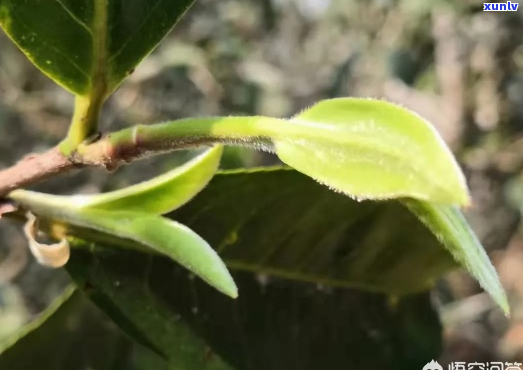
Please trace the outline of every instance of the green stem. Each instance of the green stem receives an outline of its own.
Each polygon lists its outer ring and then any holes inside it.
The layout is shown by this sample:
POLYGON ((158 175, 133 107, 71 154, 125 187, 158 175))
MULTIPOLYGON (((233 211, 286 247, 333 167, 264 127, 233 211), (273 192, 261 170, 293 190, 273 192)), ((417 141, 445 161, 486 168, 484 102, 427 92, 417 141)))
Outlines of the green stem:
POLYGON ((73 116, 67 136, 60 144, 59 147, 62 153, 67 156, 71 154, 77 147, 81 143, 87 138, 95 134, 96 134, 101 110, 103 103, 103 99, 94 99, 91 95, 86 97, 82 96, 77 96, 75 100, 75 108, 73 116))
POLYGON ((139 125, 113 133, 92 144, 81 144, 77 149, 78 162, 86 164, 104 165, 108 167, 115 167, 119 165, 147 155, 194 147, 219 143, 224 143, 228 145, 246 145, 270 151, 272 147, 272 140, 285 137, 290 138, 299 131, 303 138, 303 132, 293 123, 284 119, 252 116, 254 117, 224 117, 192 118, 151 125, 139 125))
MULTIPOLYGON (((104 166, 108 169, 112 169, 140 158, 166 152, 200 146, 221 143, 232 145, 246 145, 259 149, 272 150, 273 143, 278 140, 296 140, 319 139, 329 133, 311 123, 302 121, 297 126, 296 119, 290 120, 265 117, 212 117, 208 118, 192 118, 152 125, 139 125, 107 135, 93 143, 79 140, 86 135, 86 125, 72 125, 71 135, 76 138, 77 145, 72 145, 66 140, 57 148, 35 157, 29 157, 16 165, 0 172, 0 195, 4 195, 17 188, 43 180, 50 176, 70 171, 74 168, 90 166, 104 166), (302 129, 305 124, 309 129, 302 129)), ((78 98, 78 112, 75 117, 78 121, 87 115, 89 105, 88 101, 78 98)))
POLYGON ((88 165, 103 165, 110 170, 139 158, 170 151, 220 143, 228 145, 247 146, 269 151, 274 151, 273 144, 278 141, 306 140, 311 139, 318 140, 327 139, 333 134, 323 127, 310 122, 302 121, 297 125, 296 119, 290 120, 257 116, 246 117, 213 117, 191 118, 151 125, 139 125, 113 133, 92 144, 86 143, 78 146, 76 153, 76 162, 88 165), (307 126, 307 130, 303 130, 303 126, 307 126))
POLYGON ((252 116, 254 117, 214 117, 190 118, 151 125, 140 125, 114 133, 108 137, 111 144, 118 147, 130 145, 151 146, 159 149, 163 146, 170 150, 175 141, 180 147, 199 145, 209 143, 223 142, 234 145, 251 144, 264 144, 269 139, 277 136, 279 130, 285 130, 289 124, 287 120, 273 118, 252 116))
POLYGON ((74 152, 80 143, 97 133, 100 113, 107 96, 106 63, 107 55, 107 0, 94 0, 93 33, 93 59, 91 85, 89 94, 85 96, 76 96, 74 113, 70 127, 66 138, 60 143, 59 147, 63 154, 68 156, 74 152))

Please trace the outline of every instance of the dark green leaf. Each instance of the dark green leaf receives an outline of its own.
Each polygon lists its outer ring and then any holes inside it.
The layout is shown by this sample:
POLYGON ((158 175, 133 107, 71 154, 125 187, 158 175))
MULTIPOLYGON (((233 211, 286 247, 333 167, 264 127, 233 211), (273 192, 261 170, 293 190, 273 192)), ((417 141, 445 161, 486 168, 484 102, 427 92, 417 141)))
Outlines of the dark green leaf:
POLYGON ((110 248, 96 248, 94 254, 76 249, 67 268, 80 285, 88 285, 93 300, 124 329, 143 342, 148 341, 180 369, 203 370, 228 368, 222 363, 216 364, 218 356, 230 363, 235 370, 266 370, 369 369, 414 370, 421 369, 430 358, 437 358, 440 350, 441 330, 436 313, 431 306, 429 297, 426 293, 391 301, 384 295, 339 288, 334 289, 316 284, 278 280, 243 272, 234 275, 242 293, 237 300, 231 300, 216 292, 169 261, 159 257, 144 258, 140 253, 131 251, 116 252, 110 248), (207 344, 194 345, 196 336, 201 337, 207 344), (186 362, 186 358, 201 359, 193 363, 186 362))
POLYGON ((0 0, 0 25, 9 36, 40 69, 59 84, 78 95, 89 95, 95 88, 98 94, 105 96, 114 90, 135 67, 158 43, 167 33, 195 0, 38 0, 32 1, 22 0, 0 0))
MULTIPOLYGON (((136 340, 175 364, 174 369, 187 369, 226 370, 230 369, 189 326, 179 315, 169 310, 163 303, 163 297, 154 295, 148 286, 148 276, 155 267, 153 263, 154 256, 107 248, 96 248, 95 253, 87 253, 83 250, 75 250, 73 258, 66 267, 77 279, 77 283, 81 286, 89 286, 88 291, 94 301, 118 324, 136 340), (134 264, 127 260, 114 264, 114 270, 95 269, 100 273, 95 280, 89 278, 84 274, 90 274, 93 267, 100 261, 116 261, 127 256, 135 256, 140 262, 134 264), (98 289, 100 283, 104 287, 103 291, 98 289), (113 291, 108 295, 109 290, 113 291)), ((174 280, 170 277, 161 284, 175 295, 180 294, 180 288, 174 280)))
POLYGON ((424 225, 398 201, 372 202, 357 202, 341 194, 335 193, 295 171, 286 169, 272 169, 217 174, 206 188, 188 204, 171 214, 170 217, 190 226, 213 246, 231 268, 332 285, 351 286, 391 293, 400 294, 426 289, 443 273, 456 265, 450 255, 424 225))
POLYGON ((126 367, 126 354, 131 343, 115 326, 103 320, 102 316, 94 306, 77 292, 73 293, 73 289, 69 288, 42 314, 19 333, 6 342, 0 344, 0 368, 12 370, 26 370, 38 368, 49 370, 83 370, 87 368, 102 370, 109 370, 126 367))
MULTIPOLYGON (((428 229, 403 207, 401 201, 371 202, 358 202, 330 191, 292 170, 281 169, 229 173, 216 176, 208 187, 191 202, 172 215, 194 229, 215 248, 230 268, 270 274, 293 279, 318 282, 330 285, 351 286, 397 294, 404 294, 426 289, 442 274, 454 266, 451 254, 474 275, 507 313, 508 309, 505 296, 495 271, 479 242, 459 211, 452 207, 431 204, 416 200, 405 200, 414 213, 427 225, 428 229), (445 251, 439 240, 450 252, 445 251)), ((136 234, 146 232, 148 238, 157 234, 154 227, 157 217, 131 212, 108 212, 83 209, 74 212, 55 207, 45 194, 17 191, 13 198, 42 217, 120 237, 124 245, 130 240, 145 244, 136 234), (147 219, 144 227, 136 227, 147 219)), ((210 281, 207 265, 198 266, 190 248, 182 248, 184 253, 164 252, 172 247, 161 246, 162 242, 155 239, 154 249, 169 255, 210 281), (182 255, 191 256, 190 264, 182 259, 182 255)), ((83 236, 96 241, 96 235, 91 232, 83 236)), ((73 235, 83 235, 71 229, 73 235)))
POLYGON ((407 200, 380 202, 356 202, 315 184, 294 171, 276 170, 216 175, 210 186, 191 202, 172 214, 172 217, 188 225, 213 245, 230 268, 272 274, 299 280, 306 280, 335 285, 356 286, 391 293, 403 294, 426 288, 452 266, 450 254, 474 276, 507 314, 508 308, 506 297, 495 270, 483 248, 458 208, 414 200, 407 200), (403 202, 429 228, 432 234, 404 207, 403 202))
MULTIPOLYGON (((231 173, 216 176, 209 187, 172 216, 190 226, 211 243, 230 268, 274 275, 299 280, 312 281, 330 285, 351 286, 396 294, 405 294, 426 289, 440 276, 454 265, 451 255, 472 273, 502 308, 508 314, 508 304, 495 270, 479 242, 457 208, 413 200, 403 200, 423 223, 419 222, 399 201, 373 202, 359 202, 335 193, 310 181, 295 171, 281 169, 231 173)), ((155 221, 158 217, 132 212, 109 212, 84 209, 73 211, 55 207, 45 194, 17 191, 12 198, 40 216, 53 221, 91 229, 90 233, 83 237, 100 242, 92 230, 119 237, 119 245, 135 241, 172 257, 223 291, 234 293, 233 284, 224 267, 215 274, 208 266, 217 266, 218 257, 207 259, 208 264, 199 263, 199 254, 192 253, 192 248, 168 241, 158 229, 164 222, 155 221)), ((69 230, 72 235, 83 235, 75 230, 69 230)))

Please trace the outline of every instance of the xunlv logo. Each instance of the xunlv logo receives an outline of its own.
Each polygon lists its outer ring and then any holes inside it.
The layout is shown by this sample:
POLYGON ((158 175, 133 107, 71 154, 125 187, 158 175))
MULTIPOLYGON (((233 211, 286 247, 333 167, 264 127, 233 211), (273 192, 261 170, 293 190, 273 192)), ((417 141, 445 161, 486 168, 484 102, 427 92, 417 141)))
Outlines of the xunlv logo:
POLYGON ((507 3, 484 3, 483 6, 484 6, 483 11, 517 11, 519 3, 512 3, 511 1, 507 1, 507 3))

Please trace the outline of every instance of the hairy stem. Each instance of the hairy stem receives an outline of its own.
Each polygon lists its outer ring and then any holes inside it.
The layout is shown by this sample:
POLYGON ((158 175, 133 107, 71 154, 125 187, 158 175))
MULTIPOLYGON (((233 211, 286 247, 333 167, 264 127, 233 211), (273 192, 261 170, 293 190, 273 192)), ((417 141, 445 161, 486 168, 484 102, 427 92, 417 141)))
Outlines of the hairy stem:
POLYGON ((100 165, 112 170, 119 166, 141 158, 169 151, 219 143, 225 143, 231 145, 248 145, 269 150, 271 134, 274 130, 267 121, 274 124, 283 120, 256 117, 218 117, 214 118, 198 118, 184 119, 176 121, 151 125, 139 125, 113 133, 102 138, 97 143, 80 145, 75 154, 78 162, 89 165, 100 165))
POLYGON ((13 166, 0 172, 0 196, 4 196, 14 189, 44 180, 55 175, 86 166, 102 166, 110 170, 142 158, 171 151, 206 145, 221 143, 232 145, 247 145, 259 149, 271 150, 272 139, 282 136, 289 137, 295 130, 291 121, 262 117, 212 117, 210 118, 192 118, 151 125, 139 125, 106 135, 94 143, 82 142, 71 155, 65 155, 58 147, 41 154, 36 154, 26 157, 13 166))
POLYGON ((317 140, 328 135, 323 127, 318 127, 313 123, 301 121, 299 126, 292 120, 254 116, 247 117, 213 117, 191 118, 151 125, 139 125, 110 134, 93 144, 83 144, 78 147, 76 153, 78 163, 89 165, 101 165, 111 169, 143 157, 178 149, 185 149, 202 145, 210 145, 218 143, 237 146, 250 146, 256 149, 271 151, 274 140, 300 140, 310 138, 317 140), (307 130, 302 130, 303 125, 307 125, 307 130))

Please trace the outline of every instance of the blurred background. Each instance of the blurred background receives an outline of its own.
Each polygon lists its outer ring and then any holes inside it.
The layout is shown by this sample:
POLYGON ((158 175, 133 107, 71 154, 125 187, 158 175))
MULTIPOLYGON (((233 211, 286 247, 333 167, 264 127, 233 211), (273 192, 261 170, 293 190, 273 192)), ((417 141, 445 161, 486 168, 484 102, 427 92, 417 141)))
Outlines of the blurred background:
MULTIPOLYGON (((513 314, 508 320, 464 271, 453 272, 438 283, 435 295, 444 328, 444 352, 440 361, 523 361, 523 240, 520 224, 520 210, 523 206, 523 63, 523 9, 513 12, 482 12, 483 3, 478 1, 359 0, 198 0, 195 6, 153 54, 143 62, 109 101, 102 117, 102 127, 106 132, 138 123, 149 123, 189 116, 257 114, 288 117, 321 99, 343 96, 381 97, 405 105, 432 122, 458 158, 467 176, 473 199, 473 205, 466 215, 495 263, 509 296, 513 314)), ((65 135, 72 110, 72 96, 41 74, 4 35, 0 32, 0 166, 7 167, 26 154, 51 148, 65 135)), ((25 241, 20 230, 2 221, 0 230, 0 341, 47 307, 68 283, 65 272, 42 268, 28 255, 25 241)), ((39 190, 62 194, 99 192, 118 188, 153 176, 186 160, 190 154, 180 153, 133 164, 110 174, 96 169, 61 177, 37 186, 39 190)), ((272 155, 230 147, 224 158, 222 168, 246 167, 278 163, 272 155)))

